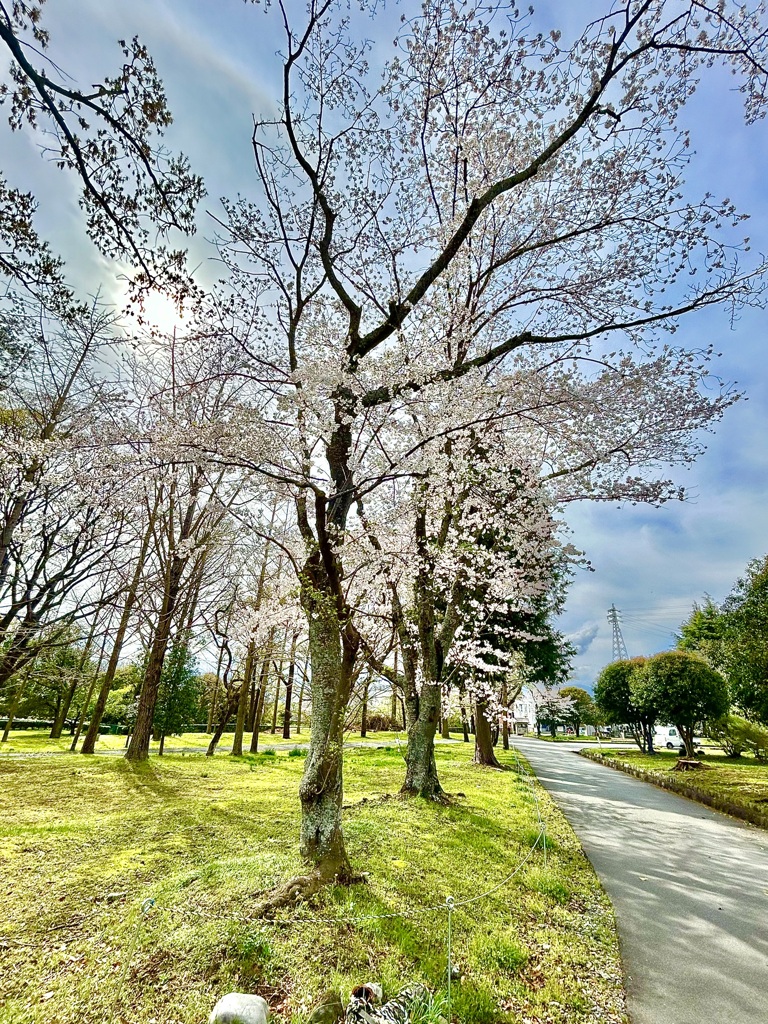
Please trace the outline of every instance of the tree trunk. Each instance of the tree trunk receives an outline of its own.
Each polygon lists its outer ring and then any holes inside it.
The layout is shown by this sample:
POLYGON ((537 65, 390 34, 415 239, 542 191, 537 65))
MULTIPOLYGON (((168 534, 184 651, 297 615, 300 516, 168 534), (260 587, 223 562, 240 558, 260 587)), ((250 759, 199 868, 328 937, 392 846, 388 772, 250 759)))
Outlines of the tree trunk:
POLYGON ((302 678, 301 686, 299 691, 297 711, 297 723, 296 730, 298 734, 301 734, 302 716, 303 703, 307 676, 306 674, 307 664, 305 661, 304 672, 302 678))
POLYGON ((246 731, 252 733, 254 732, 259 703, 263 703, 265 689, 268 679, 273 637, 274 630, 269 630, 266 645, 266 653, 262 660, 257 682, 255 666, 253 672, 253 685, 251 689, 249 712, 246 731))
POLYGON ((293 687, 295 675, 295 656, 298 633, 293 638, 290 656, 290 660, 286 685, 285 703, 283 721, 283 739, 290 739, 291 704, 293 687))
POLYGON ((231 715, 227 716, 222 716, 217 724, 209 742, 205 755, 209 757, 214 755, 217 746, 220 741, 227 724, 231 715))
POLYGON ((319 567, 311 561, 310 566, 314 587, 304 586, 303 600, 308 612, 312 710, 310 746, 300 787, 300 797, 302 810, 300 848, 302 856, 311 862, 322 877, 348 880, 352 873, 343 838, 341 819, 343 792, 343 742, 345 715, 349 699, 356 652, 342 642, 341 629, 334 604, 322 590, 317 600, 319 567))
POLYGON ((222 702, 222 709, 220 717, 206 751, 206 756, 213 756, 226 727, 237 707, 237 698, 232 695, 228 695, 226 699, 222 702))
POLYGON ((73 674, 73 677, 62 699, 59 701, 55 718, 49 734, 49 738, 54 739, 60 739, 62 733, 68 712, 78 686, 80 680, 77 674, 73 674))
POLYGON ((70 747, 70 752, 76 752, 77 745, 94 691, 100 674, 107 643, 107 633, 105 628, 105 632, 100 649, 99 658, 84 701, 75 727, 72 731, 72 741, 70 747))
POLYGON ((476 725, 474 763, 484 766, 496 768, 501 768, 502 766, 495 756, 491 726, 486 716, 487 704, 476 701, 475 706, 475 721, 476 725))
POLYGON ((268 653, 263 662, 257 694, 256 705, 250 748, 251 753, 258 753, 260 727, 263 714, 269 671, 270 658, 268 653))
POLYGON ((217 661, 216 677, 209 706, 206 727, 206 734, 211 734, 213 727, 213 723, 217 706, 218 697, 224 653, 223 644, 219 650, 217 661))
POLYGON ((102 718, 117 669, 120 655, 130 620, 132 611, 137 599, 138 589, 143 573, 147 553, 151 539, 160 499, 157 493, 154 506, 149 514, 148 524, 141 543, 133 575, 127 591, 114 643, 106 671, 80 752, 84 754, 94 754, 102 718))
POLYGON ((28 677, 26 673, 19 683, 10 708, 8 714, 8 718, 0 743, 5 743, 8 739, 18 707, 21 701, 28 677))
POLYGON ((275 735, 277 731, 277 717, 279 705, 280 691, 282 680, 282 671, 285 660, 281 658, 279 665, 275 664, 276 677, 275 684, 275 694, 272 712, 271 731, 271 735, 275 735))
POLYGON ((242 756, 243 750, 243 736, 245 728, 252 678, 254 674, 256 652, 253 638, 249 643, 247 651, 242 683, 239 694, 236 725, 231 756, 242 756))
POLYGON ((249 665, 247 662, 246 667, 246 674, 241 682, 237 704, 237 710, 235 730, 233 737, 233 744, 230 752, 231 756, 242 756, 243 752, 243 737, 250 687, 249 672, 249 665))
POLYGON ((695 730, 695 726, 684 726, 676 723, 680 738, 682 739, 685 750, 685 757, 691 759, 695 758, 695 749, 693 739, 695 730))
POLYGON ((76 749, 87 712, 98 678, 99 671, 98 667, 92 679, 75 726, 72 731, 72 741, 70 747, 70 752, 76 752, 76 749))
POLYGON ((160 736, 159 747, 159 752, 158 750, 159 757, 163 755, 165 739, 165 732, 163 731, 160 736))
MULTIPOLYGON (((88 637, 72 681, 68 689, 51 730, 50 738, 60 738, 73 699, 92 646, 98 622, 98 613, 94 618, 88 637)), ((93 683, 89 687, 89 694, 92 695, 93 683)), ((102 592, 102 602, 106 592, 106 587, 102 592)), ((90 696, 86 700, 86 707, 90 696)))
POLYGON ((439 799, 443 793, 437 774, 434 752, 434 739, 437 727, 441 703, 441 686, 437 684, 429 684, 425 682, 422 686, 420 695, 414 695, 407 700, 408 716, 412 722, 408 730, 408 745, 406 757, 406 774, 401 793, 405 795, 416 795, 431 799, 439 799))
POLYGON ((114 680, 132 609, 136 599, 135 587, 133 588, 126 599, 105 675, 102 681, 86 734, 80 752, 84 754, 93 754, 95 750, 95 744, 98 738, 102 718, 114 680))
POLYGON ((136 761, 146 760, 148 756, 153 720, 175 607, 178 598, 185 561, 173 555, 172 557, 161 610, 141 688, 136 720, 131 740, 126 755, 127 760, 136 761))
POLYGON ((509 692, 506 678, 502 684, 501 695, 501 701, 503 709, 502 722, 502 746, 505 751, 510 750, 509 735, 509 719, 513 712, 508 706, 509 700, 509 692))

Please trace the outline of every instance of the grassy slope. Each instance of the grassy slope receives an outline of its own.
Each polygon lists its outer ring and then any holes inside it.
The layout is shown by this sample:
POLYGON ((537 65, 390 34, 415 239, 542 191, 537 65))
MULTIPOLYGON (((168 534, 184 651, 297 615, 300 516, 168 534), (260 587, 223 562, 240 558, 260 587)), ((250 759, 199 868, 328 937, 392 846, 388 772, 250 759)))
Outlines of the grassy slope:
POLYGON ((768 764, 758 762, 749 755, 735 760, 728 760, 723 753, 710 750, 700 758, 707 767, 701 770, 682 772, 673 771, 679 757, 677 752, 661 751, 651 756, 641 754, 639 750, 611 751, 601 755, 590 749, 588 756, 630 771, 638 776, 762 826, 768 828, 768 764))
POLYGON ((390 993, 409 981, 422 980, 437 991, 445 983, 446 913, 425 908, 479 895, 498 884, 528 856, 517 875, 486 898, 455 909, 453 951, 463 979, 453 986, 453 1017, 480 1024, 510 1019, 551 1024, 625 1021, 618 954, 611 909, 567 824, 542 791, 537 790, 550 841, 546 861, 539 845, 536 803, 528 783, 514 772, 489 772, 470 765, 468 745, 438 747, 439 771, 448 791, 466 794, 447 807, 384 798, 401 784, 403 762, 396 749, 351 750, 347 755, 345 831, 353 863, 370 873, 370 884, 328 891, 282 926, 251 919, 260 894, 299 870, 297 788, 304 759, 286 754, 239 759, 172 755, 135 768, 120 758, 48 757, 0 760, 0 916, 0 958, 3 962, 0 1011, 2 1024, 119 1022, 147 1024, 201 1024, 219 995, 233 989, 266 993, 279 1018, 303 1020, 313 996, 323 989, 379 979, 390 993), (406 914, 375 920, 345 920, 370 914, 406 914), (150 897, 156 903, 142 916, 141 903, 150 897))

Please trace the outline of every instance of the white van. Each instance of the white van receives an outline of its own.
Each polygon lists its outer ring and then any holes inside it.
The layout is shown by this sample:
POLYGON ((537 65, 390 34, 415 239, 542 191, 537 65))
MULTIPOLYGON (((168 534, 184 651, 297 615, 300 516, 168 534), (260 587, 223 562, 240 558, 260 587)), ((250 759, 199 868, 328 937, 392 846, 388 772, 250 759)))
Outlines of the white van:
POLYGON ((680 745, 682 741, 676 726, 660 726, 656 725, 654 732, 653 743, 655 749, 660 749, 664 747, 671 750, 680 745))
MULTIPOLYGON (((678 748, 680 753, 684 753, 685 749, 683 741, 676 726, 657 726, 655 728, 653 740, 654 749, 661 749, 665 746, 669 751, 678 748)), ((703 741, 702 737, 694 735, 693 740, 694 750, 700 753, 703 741)))

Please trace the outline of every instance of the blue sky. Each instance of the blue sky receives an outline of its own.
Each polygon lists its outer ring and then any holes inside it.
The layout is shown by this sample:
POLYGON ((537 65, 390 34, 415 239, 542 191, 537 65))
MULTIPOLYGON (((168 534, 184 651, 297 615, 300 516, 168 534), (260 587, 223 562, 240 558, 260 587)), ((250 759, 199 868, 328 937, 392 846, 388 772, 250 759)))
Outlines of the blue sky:
MULTIPOLYGON (((690 500, 656 509, 585 503, 567 509, 573 543, 589 557, 595 572, 578 574, 560 625, 580 643, 574 678, 587 686, 611 656, 611 632, 605 615, 612 603, 624 613, 624 634, 630 654, 646 654, 669 647, 672 633, 704 593, 721 600, 749 559, 768 552, 768 487, 766 313, 750 309, 732 326, 725 311, 713 309, 685 322, 676 339, 697 348, 712 343, 722 355, 716 372, 745 389, 749 398, 730 409, 696 465, 673 474, 690 492, 690 500)), ((110 72, 119 58, 115 40, 137 34, 149 46, 164 80, 176 122, 168 135, 172 148, 184 150, 205 178, 209 195, 203 206, 199 240, 192 244, 197 258, 204 261, 214 225, 204 211, 218 212, 218 197, 251 192, 253 182, 250 137, 253 117, 271 112, 277 39, 260 7, 232 0, 66 0, 49 0, 44 15, 53 37, 55 57, 85 85, 110 72)), ((691 131, 695 157, 687 178, 693 191, 731 197, 739 209, 753 215, 746 228, 757 251, 768 252, 768 135, 764 123, 745 128, 730 74, 717 72, 710 76, 682 118, 691 131)), ((41 199, 40 228, 67 259, 70 279, 88 293, 102 286, 107 296, 117 294, 113 270, 83 238, 75 186, 39 157, 38 142, 27 134, 4 131, 2 165, 12 185, 32 189, 41 199)), ((560 27, 565 37, 596 15, 596 0, 570 0, 569 4, 539 3, 537 17, 543 27, 560 27)), ((383 49, 392 43, 392 17, 416 7, 403 2, 383 20, 370 23, 370 34, 383 49)))

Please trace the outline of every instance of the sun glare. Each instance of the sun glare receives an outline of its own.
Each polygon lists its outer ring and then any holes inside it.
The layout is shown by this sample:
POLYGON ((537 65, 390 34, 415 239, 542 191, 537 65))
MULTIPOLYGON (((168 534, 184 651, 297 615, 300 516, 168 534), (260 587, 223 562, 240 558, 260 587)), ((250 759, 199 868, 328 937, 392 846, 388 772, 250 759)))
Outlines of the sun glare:
POLYGON ((188 325, 189 317, 183 310, 180 312, 177 304, 166 294, 156 291, 151 291, 144 297, 141 310, 137 312, 150 328, 154 328, 161 332, 171 334, 174 330, 179 331, 188 325))

